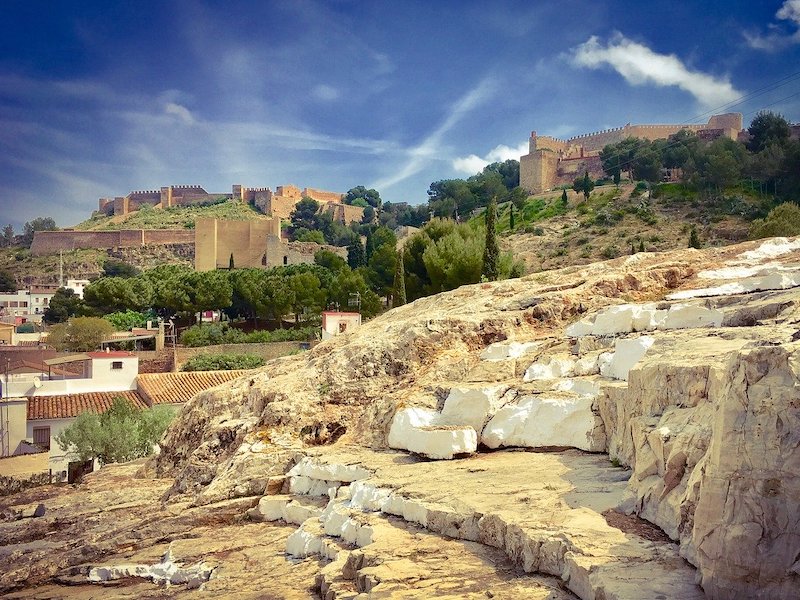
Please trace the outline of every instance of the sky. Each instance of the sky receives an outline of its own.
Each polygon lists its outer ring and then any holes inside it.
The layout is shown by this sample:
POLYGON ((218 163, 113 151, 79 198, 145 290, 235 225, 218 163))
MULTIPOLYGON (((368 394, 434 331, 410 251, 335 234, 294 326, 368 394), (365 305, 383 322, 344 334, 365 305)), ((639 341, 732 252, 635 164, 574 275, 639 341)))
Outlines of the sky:
POLYGON ((344 192, 360 184, 377 189, 385 201, 423 203, 431 181, 474 175, 487 163, 524 155, 531 131, 563 138, 631 123, 695 123, 721 112, 742 112, 746 126, 759 110, 770 110, 800 122, 800 1, 547 1, 346 0, 273 2, 161 0, 56 2, 36 0, 0 1, 0 226, 10 222, 19 231, 24 221, 51 215, 62 228, 89 218, 99 199, 170 185, 200 184, 209 192, 230 192, 232 183, 264 188, 287 184, 344 192))

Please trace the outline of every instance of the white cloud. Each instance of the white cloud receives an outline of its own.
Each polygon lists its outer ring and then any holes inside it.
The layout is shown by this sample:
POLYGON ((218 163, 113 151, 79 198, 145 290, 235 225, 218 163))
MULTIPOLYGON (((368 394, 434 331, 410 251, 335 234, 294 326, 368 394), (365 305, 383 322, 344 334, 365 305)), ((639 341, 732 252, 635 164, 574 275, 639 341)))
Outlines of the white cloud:
POLYGON ((190 110, 179 104, 172 102, 170 102, 165 105, 164 110, 166 114, 175 116, 184 123, 189 125, 193 124, 195 120, 190 110))
POLYGON ((325 101, 333 101, 337 100, 340 96, 339 91, 335 88, 331 86, 324 84, 319 84, 314 87, 312 91, 313 96, 320 100, 325 101))
POLYGON ((649 84, 661 87, 675 86, 692 94, 702 104, 711 107, 727 104, 742 95, 735 89, 727 79, 718 78, 701 72, 691 70, 675 55, 658 54, 646 46, 631 40, 618 33, 604 46, 595 35, 572 50, 572 61, 575 66, 598 69, 606 65, 613 67, 630 85, 639 86, 649 84))
POLYGON ((528 142, 524 141, 516 147, 510 147, 506 145, 499 145, 487 153, 485 157, 480 157, 474 154, 464 157, 453 158, 452 165, 455 170, 469 175, 473 175, 480 172, 486 165, 496 162, 502 162, 509 159, 518 160, 523 155, 528 153, 528 142))
POLYGON ((775 16, 778 20, 787 21, 795 26, 796 30, 793 34, 787 34, 779 30, 775 24, 770 24, 771 32, 766 35, 755 33, 744 32, 744 36, 749 46, 756 49, 770 51, 774 51, 789 45, 796 43, 800 43, 800 0, 785 0, 783 4, 776 13, 775 16))
POLYGON ((439 156, 442 137, 469 112, 485 102, 495 93, 495 83, 489 79, 485 79, 463 96, 453 105, 443 123, 418 145, 407 150, 408 160, 398 171, 375 182, 369 187, 378 188, 390 187, 412 176, 420 171, 432 160, 439 156))

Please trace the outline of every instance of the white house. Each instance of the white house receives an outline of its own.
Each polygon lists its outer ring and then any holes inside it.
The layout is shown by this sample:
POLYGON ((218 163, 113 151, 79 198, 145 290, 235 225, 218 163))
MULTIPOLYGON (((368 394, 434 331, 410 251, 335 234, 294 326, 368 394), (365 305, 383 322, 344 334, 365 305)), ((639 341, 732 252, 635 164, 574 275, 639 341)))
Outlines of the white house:
POLYGON ((326 311, 322 313, 322 330, 321 334, 322 340, 329 339, 340 334, 349 332, 357 328, 361 325, 361 314, 354 312, 346 312, 326 311))

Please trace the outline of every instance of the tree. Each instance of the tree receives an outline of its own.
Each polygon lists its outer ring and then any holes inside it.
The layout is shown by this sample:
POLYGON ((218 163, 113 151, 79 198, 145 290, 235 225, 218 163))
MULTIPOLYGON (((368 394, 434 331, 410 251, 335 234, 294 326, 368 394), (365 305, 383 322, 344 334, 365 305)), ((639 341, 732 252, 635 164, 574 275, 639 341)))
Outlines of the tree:
POLYGON ((140 409, 124 398, 119 396, 114 399, 111 407, 102 414, 87 411, 79 414, 75 421, 59 433, 55 438, 62 450, 74 456, 81 462, 96 458, 103 464, 129 461, 152 454, 156 443, 161 439, 174 415, 174 409, 162 405, 149 409, 140 409))
POLYGON ((370 224, 374 221, 375 217, 375 209, 371 206, 367 205, 364 210, 361 222, 363 224, 370 224))
POLYGON ((301 321, 304 314, 318 316, 325 306, 327 291, 323 289, 319 278, 310 272, 292 274, 288 279, 288 285, 292 293, 293 304, 292 309, 295 315, 295 322, 301 321))
POLYGON ((329 250, 321 249, 315 253, 314 258, 315 264, 319 265, 329 270, 334 273, 336 273, 348 267, 347 262, 340 256, 329 250))
POLYGON ((347 270, 339 272, 333 280, 330 287, 329 294, 331 302, 338 304, 341 310, 347 310, 351 300, 358 294, 361 304, 361 314, 368 318, 375 315, 381 310, 382 306, 380 299, 367 285, 361 273, 355 271, 347 270))
POLYGON ((77 352, 86 352, 97 350, 103 341, 109 340, 114 331, 114 327, 106 319, 94 317, 73 317, 67 322, 54 325, 50 330, 46 342, 57 350, 67 350, 77 352))
POLYGON ((397 258, 397 253, 393 244, 385 243, 376 248, 373 252, 369 260, 366 270, 366 278, 372 289, 380 296, 387 297, 391 294, 396 266, 397 258))
POLYGON ((65 322, 71 317, 85 313, 85 305, 83 300, 78 297, 72 289, 64 288, 59 288, 54 294, 44 312, 43 317, 44 322, 50 324, 61 323, 65 322))
POLYGON ((202 324, 202 312, 209 310, 218 310, 226 308, 231 305, 232 295, 232 287, 226 272, 220 271, 194 272, 188 277, 190 293, 190 303, 193 311, 200 313, 202 324))
POLYGON ((129 310, 142 310, 151 306, 153 298, 153 287, 147 279, 139 277, 126 278, 122 277, 104 277, 93 282, 84 289, 84 300, 87 305, 97 309, 102 313, 108 313, 129 310))
POLYGON ((0 238, 0 244, 3 247, 9 247, 14 245, 15 237, 13 227, 10 223, 3 228, 2 233, 2 238, 0 238))
POLYGON ((323 246, 326 242, 325 238, 322 232, 317 230, 311 230, 303 229, 295 232, 295 240, 302 242, 311 242, 319 244, 323 246))
POLYGON ((486 238, 483 256, 482 276, 491 281, 496 281, 499 276, 499 249, 497 241, 496 222, 497 207, 495 197, 490 202, 486 210, 485 222, 486 232, 486 238))
POLYGON ((561 200, 561 204, 562 208, 566 209, 568 206, 568 197, 566 189, 562 190, 561 200))
POLYGON ((148 313, 130 310, 126 310, 107 314, 102 317, 110 323, 111 323, 115 330, 120 331, 129 331, 135 327, 145 327, 148 320, 152 320, 153 316, 152 311, 148 313))
POLYGON ((789 124, 783 116, 769 111, 761 111, 755 117, 748 128, 750 139, 747 143, 747 148, 752 152, 760 152, 772 144, 783 145, 789 140, 791 132, 789 124))
POLYGON ((700 249, 702 246, 696 228, 692 227, 690 234, 688 245, 689 248, 700 249))
POLYGON ((140 275, 140 270, 134 266, 119 260, 109 259, 104 262, 102 277, 135 277, 140 275))
POLYGON ((221 354, 203 354, 195 355, 185 362, 181 369, 183 371, 206 371, 229 370, 252 369, 257 368, 264 365, 265 361, 263 357, 257 354, 247 353, 223 353, 221 354))
POLYGON ((509 208, 510 212, 509 217, 509 227, 512 232, 515 228, 515 224, 514 205, 513 203, 509 203, 509 208))
POLYGON ((392 307, 397 307, 406 304, 405 271, 402 251, 400 251, 397 257, 392 292, 392 307))
POLYGON ((318 221, 318 213, 320 206, 316 200, 304 196, 295 206, 290 215, 291 228, 293 232, 301 228, 309 230, 320 229, 318 221))
POLYGON ((17 290, 17 286, 15 278, 11 274, 11 273, 5 270, 0 270, 0 292, 14 292, 17 290))
POLYGON ((592 190, 594 189, 595 185, 594 181, 590 178, 587 170, 582 178, 580 177, 574 180, 572 188, 579 193, 583 193, 586 200, 588 199, 592 190))
POLYGON ((366 265, 366 256, 364 247, 360 239, 354 239, 347 248, 347 262, 351 270, 366 265))
POLYGON ((789 202, 785 202, 772 209, 765 219, 757 219, 751 224, 750 231, 750 239, 758 239, 767 237, 784 236, 793 236, 800 235, 800 208, 795 203, 789 202))
POLYGON ((235 264, 234 257, 233 253, 230 254, 229 263, 229 270, 231 271, 235 269, 235 264))
POLYGON ((366 189, 362 184, 349 190, 345 195, 344 202, 346 204, 354 205, 358 199, 362 199, 370 206, 374 208, 380 208, 381 204, 381 200, 379 192, 374 189, 366 189))
POLYGON ((165 316, 171 313, 189 311, 193 309, 191 302, 191 289, 190 278, 194 273, 190 268, 179 265, 161 265, 145 272, 142 277, 150 283, 153 290, 151 306, 165 316))
POLYGON ((24 246, 29 247, 33 241, 34 233, 37 231, 49 231, 58 230, 54 220, 50 217, 38 217, 30 221, 25 223, 21 240, 24 246))

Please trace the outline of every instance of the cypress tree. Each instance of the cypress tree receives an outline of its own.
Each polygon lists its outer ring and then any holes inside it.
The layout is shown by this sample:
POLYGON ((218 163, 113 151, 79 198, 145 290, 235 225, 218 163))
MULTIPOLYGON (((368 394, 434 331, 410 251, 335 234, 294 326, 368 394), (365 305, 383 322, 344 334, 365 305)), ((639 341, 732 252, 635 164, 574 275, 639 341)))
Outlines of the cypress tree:
POLYGON ((510 230, 514 231, 515 227, 515 223, 514 206, 513 202, 509 203, 510 209, 510 230))
POLYGON ((234 258, 233 253, 230 254, 229 265, 229 270, 234 270, 235 266, 234 265, 234 258))
POLYGON ((347 262, 351 269, 355 269, 366 264, 366 260, 364 247, 361 242, 360 238, 356 238, 347 248, 347 262))
POLYGON ((496 197, 493 197, 486 209, 486 240, 483 260, 482 277, 489 281, 497 281, 499 274, 499 250, 496 231, 497 206, 496 197))
POLYGON ((689 248, 700 249, 701 247, 701 243, 697 232, 695 228, 693 227, 690 234, 688 246, 689 248))
POLYGON ((405 275, 403 253, 402 248, 398 253, 394 278, 392 296, 392 307, 395 307, 403 305, 407 302, 406 298, 405 275))
POLYGON ((646 252, 643 240, 640 240, 639 247, 639 252, 646 252))
POLYGON ((568 204, 568 198, 566 189, 562 189, 561 203, 563 208, 567 208, 568 204))

